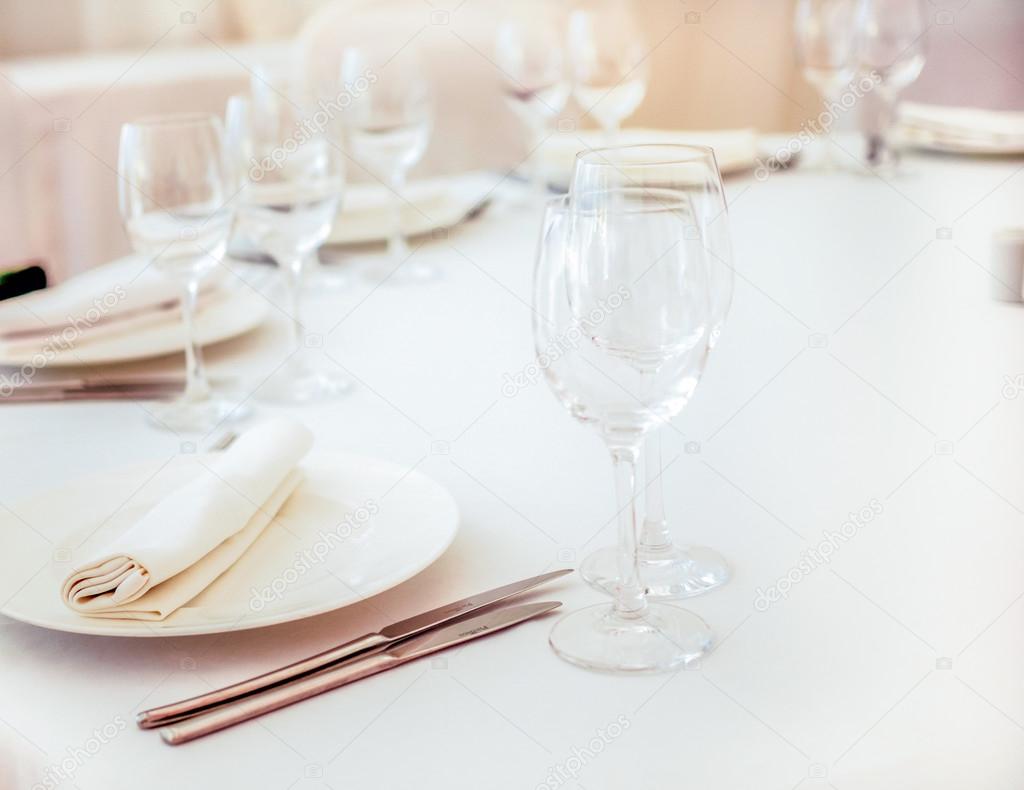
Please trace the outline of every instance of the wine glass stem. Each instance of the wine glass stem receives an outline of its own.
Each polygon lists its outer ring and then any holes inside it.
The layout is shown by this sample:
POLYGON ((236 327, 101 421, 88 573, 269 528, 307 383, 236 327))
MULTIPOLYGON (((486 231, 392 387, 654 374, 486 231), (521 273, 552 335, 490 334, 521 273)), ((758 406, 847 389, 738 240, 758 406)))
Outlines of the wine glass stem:
POLYGON ((407 258, 409 253, 407 244, 403 234, 402 223, 402 212, 404 200, 403 194, 406 186, 406 176, 404 168, 397 168, 392 174, 390 179, 392 218, 392 231, 388 244, 388 253, 395 262, 402 262, 407 258))
POLYGON ((209 395, 209 387, 205 377, 201 352, 195 341, 194 319, 198 300, 199 282, 197 278, 191 276, 185 283, 182 295, 182 314, 185 337, 186 379, 184 398, 191 401, 201 400, 209 395))
POLYGON ((547 177, 543 153, 543 142, 545 138, 542 131, 538 134, 534 135, 532 139, 534 144, 532 155, 532 164, 531 173, 532 189, 535 196, 539 201, 543 202, 547 197, 547 177))
POLYGON ((636 466, 638 455, 637 448, 616 448, 611 451, 615 474, 618 511, 619 551, 619 579, 615 590, 614 611, 620 616, 637 617, 646 607, 644 592, 639 580, 638 527, 636 500, 636 466))
POLYGON ((895 154, 891 147, 891 128, 893 123, 896 98, 891 92, 879 89, 876 93, 878 97, 876 116, 873 131, 868 140, 868 154, 867 158, 870 165, 877 166, 887 165, 894 162, 895 154))
POLYGON ((646 438, 644 447, 645 503, 645 513, 640 540, 641 547, 645 549, 663 549, 671 546, 671 538, 668 528, 664 504, 664 493, 662 477, 663 465, 661 431, 655 431, 646 438))
POLYGON ((292 354, 300 351, 302 347, 301 296, 302 277, 304 260, 302 256, 297 253, 284 259, 282 269, 285 280, 287 293, 289 321, 289 347, 292 354))

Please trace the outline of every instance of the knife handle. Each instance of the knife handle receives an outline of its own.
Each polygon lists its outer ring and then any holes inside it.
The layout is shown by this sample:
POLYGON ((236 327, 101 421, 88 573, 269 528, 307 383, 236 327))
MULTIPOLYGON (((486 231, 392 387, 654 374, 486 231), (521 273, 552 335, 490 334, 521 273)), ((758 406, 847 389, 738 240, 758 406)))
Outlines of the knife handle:
POLYGON ((190 698, 140 712, 136 717, 139 727, 146 729, 162 726, 200 714, 246 696, 311 673, 348 658, 393 641, 377 633, 372 633, 288 665, 270 671, 249 679, 190 698))
POLYGON ((177 745, 218 731, 388 669, 407 660, 394 657, 382 652, 364 656, 304 678, 234 701, 229 705, 217 708, 177 723, 162 727, 160 733, 164 741, 172 745, 177 745))

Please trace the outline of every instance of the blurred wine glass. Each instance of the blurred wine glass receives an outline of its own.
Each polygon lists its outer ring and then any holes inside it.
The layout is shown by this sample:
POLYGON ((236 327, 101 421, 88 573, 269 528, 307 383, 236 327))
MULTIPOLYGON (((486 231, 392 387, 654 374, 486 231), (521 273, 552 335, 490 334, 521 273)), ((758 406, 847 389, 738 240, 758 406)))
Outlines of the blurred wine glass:
MULTIPOLYGON (((831 115, 841 92, 855 76, 857 66, 855 52, 858 0, 797 0, 794 22, 797 56, 805 77, 817 90, 823 99, 826 114, 834 121, 831 115)), ((835 154, 832 133, 832 122, 825 129, 825 156, 822 164, 828 169, 834 169, 838 164, 835 154)))
POLYGON ((414 44, 401 45, 388 37, 370 38, 358 45, 345 48, 341 56, 340 81, 353 99, 345 115, 347 141, 353 159, 383 182, 391 193, 392 229, 387 245, 394 279, 431 279, 437 276, 436 268, 417 260, 409 261, 410 251, 403 232, 402 214, 407 202, 405 194, 408 171, 419 162, 427 148, 432 128, 433 93, 420 56, 414 44))
POLYGON ((258 81, 263 87, 250 95, 232 96, 227 107, 227 136, 239 187, 236 203, 238 228, 245 237, 253 240, 276 261, 286 285, 289 319, 289 357, 260 388, 259 395, 264 399, 288 403, 300 403, 336 398, 347 392, 351 383, 332 365, 327 365, 306 348, 301 316, 303 265, 328 236, 338 210, 344 183, 342 159, 329 138, 330 125, 320 123, 310 100, 301 88, 286 81, 274 83, 268 73, 258 81))
POLYGON ((175 431, 207 432, 227 418, 243 416, 231 403, 212 393, 204 372, 202 357, 193 330, 201 280, 219 266, 225 253, 231 225, 231 182, 224 154, 223 126, 217 117, 202 112, 155 116, 126 124, 121 129, 118 165, 119 208, 132 247, 158 270, 181 284, 181 302, 185 337, 186 387, 181 399, 169 404, 156 404, 148 409, 156 425, 175 431))
POLYGON ((570 14, 568 29, 568 48, 574 85, 574 94, 585 113, 593 116, 603 130, 606 145, 614 145, 622 122, 638 108, 646 93, 648 74, 646 58, 648 51, 628 3, 623 0, 593 0, 570 14))
POLYGON ((544 196, 547 192, 547 178, 544 166, 543 143, 566 104, 572 90, 565 62, 564 41, 561 19, 548 3, 531 0, 514 7, 516 13, 505 18, 499 25, 496 38, 496 60, 502 75, 502 88, 507 103, 522 123, 527 133, 527 146, 531 154, 531 179, 535 196, 544 196))
POLYGON ((860 72, 877 82, 874 92, 877 101, 868 103, 874 114, 867 123, 867 163, 874 168, 891 169, 898 163, 898 156, 891 143, 891 132, 894 121, 896 104, 902 90, 915 81, 923 69, 925 59, 928 16, 925 0, 860 0, 858 11, 856 45, 856 58, 860 72))

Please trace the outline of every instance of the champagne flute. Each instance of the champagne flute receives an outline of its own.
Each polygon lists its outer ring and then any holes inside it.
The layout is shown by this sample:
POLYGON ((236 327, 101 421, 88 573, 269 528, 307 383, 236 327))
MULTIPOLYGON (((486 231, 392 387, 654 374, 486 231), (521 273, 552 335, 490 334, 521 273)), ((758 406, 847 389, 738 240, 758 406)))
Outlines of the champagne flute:
POLYGON ((898 155, 891 143, 891 134, 897 101, 902 90, 915 81, 923 69, 926 45, 925 36, 928 26, 928 17, 925 0, 860 0, 858 12, 856 55, 861 74, 870 75, 879 82, 874 90, 878 100, 867 104, 874 117, 869 119, 867 130, 867 162, 872 168, 890 170, 898 164, 898 155))
POLYGON ((703 654, 713 640, 708 626, 694 614, 672 605, 648 602, 639 574, 636 469, 644 434, 685 407, 698 381, 710 343, 714 280, 700 231, 712 204, 701 185, 708 178, 704 148, 692 160, 695 185, 692 193, 647 186, 596 188, 552 203, 546 212, 535 272, 535 343, 550 386, 572 416, 597 428, 612 456, 618 499, 619 565, 612 606, 596 605, 565 616, 553 628, 549 642, 559 656, 577 665, 608 671, 648 671, 672 669, 703 654))
POLYGON ((371 38, 359 45, 346 48, 341 55, 340 78, 343 86, 348 86, 353 99, 345 116, 348 143, 353 159, 384 182, 390 193, 393 227, 387 246, 393 269, 401 266, 396 275, 398 279, 430 280, 437 276, 436 268, 417 260, 406 263, 411 253, 402 230, 402 211, 406 201, 404 194, 408 172, 422 157, 427 147, 432 127, 433 100, 431 88, 415 45, 409 44, 396 50, 391 38, 378 39, 371 38), (363 91, 353 86, 364 85, 363 91))
POLYGON ((230 98, 227 109, 228 139, 240 188, 236 199, 238 222, 244 235, 260 245, 276 261, 286 284, 289 322, 289 357, 259 388, 260 398, 289 404, 335 399, 347 393, 352 383, 335 368, 305 347, 301 310, 302 280, 305 260, 326 240, 338 209, 344 182, 341 159, 328 138, 329 128, 316 125, 308 97, 287 85, 272 86, 268 81, 261 90, 250 96, 241 95, 230 98))
POLYGON ((540 199, 547 195, 547 183, 542 146, 559 114, 563 111, 570 95, 571 86, 565 66, 560 21, 548 4, 533 0, 516 6, 517 13, 506 18, 499 24, 496 41, 496 60, 503 77, 502 88, 508 104, 526 128, 528 148, 531 152, 531 179, 534 194, 540 199))
MULTIPOLYGON (((586 152, 577 156, 571 190, 584 193, 622 183, 655 186, 659 189, 677 190, 685 195, 700 194, 704 209, 698 216, 700 225, 691 231, 691 235, 698 234, 705 246, 712 283, 708 351, 717 345, 731 303, 734 281, 730 235, 724 191, 712 150, 684 145, 661 144, 630 146, 610 150, 586 152), (698 169, 693 165, 695 159, 703 162, 698 169)), ((662 448, 662 430, 655 430, 646 438, 643 465, 645 479, 645 512, 638 548, 638 573, 648 596, 655 599, 680 599, 702 594, 725 584, 731 575, 728 563, 717 551, 703 546, 675 546, 664 507, 662 448)), ((602 590, 610 590, 618 580, 617 549, 610 547, 595 552, 586 558, 580 569, 581 576, 591 585, 602 590)))
POLYGON ((574 10, 569 16, 568 47, 574 83, 574 95, 586 114, 592 115, 603 130, 606 146, 615 145, 622 121, 637 109, 645 97, 648 74, 646 57, 649 53, 626 0, 595 0, 584 7, 574 10))
POLYGON ((226 250, 232 215, 229 205, 231 186, 225 159, 221 121, 216 116, 200 113, 158 115, 126 124, 121 128, 118 167, 120 212, 132 246, 161 272, 181 284, 181 301, 185 340, 186 387, 181 398, 169 404, 154 404, 149 411, 155 424, 176 432, 207 432, 228 418, 243 416, 231 403, 213 394, 205 376, 201 353, 194 334, 195 314, 201 280, 221 263, 226 250))
MULTIPOLYGON (((794 24, 797 54, 804 76, 816 89, 822 98, 826 115, 831 117, 833 107, 837 105, 840 93, 853 78, 856 72, 855 49, 858 0, 798 0, 795 11, 794 24)), ((825 149, 824 164, 826 169, 836 169, 838 165, 834 150, 832 124, 825 128, 825 149)))

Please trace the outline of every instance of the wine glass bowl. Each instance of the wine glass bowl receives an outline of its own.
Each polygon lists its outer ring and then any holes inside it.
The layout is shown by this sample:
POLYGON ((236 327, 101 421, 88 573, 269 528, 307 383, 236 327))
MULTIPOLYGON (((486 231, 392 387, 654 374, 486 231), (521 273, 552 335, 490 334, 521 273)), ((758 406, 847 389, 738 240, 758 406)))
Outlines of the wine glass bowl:
POLYGON ((584 111, 595 119, 604 132, 607 145, 613 145, 622 121, 634 113, 645 97, 648 77, 647 48, 628 4, 619 0, 596 0, 586 6, 571 11, 568 27, 568 50, 574 84, 573 93, 584 111))
POLYGON ((261 89, 231 98, 227 108, 228 135, 240 187, 236 197, 238 229, 275 259, 284 280, 289 321, 289 352, 285 362, 260 386, 259 397, 275 402, 296 403, 333 399, 344 395, 352 386, 344 375, 305 348, 301 309, 301 288, 305 262, 327 238, 339 207, 344 184, 344 173, 338 149, 329 138, 330 127, 320 128, 305 121, 313 116, 309 99, 301 89, 286 81, 272 86, 267 78, 258 78, 261 89))
POLYGON ((390 192, 392 227, 387 248, 392 266, 400 269, 398 279, 432 279, 438 274, 434 268, 415 261, 406 266, 410 253, 402 228, 402 209, 406 202, 404 194, 408 172, 423 156, 429 143, 433 118, 433 93, 415 45, 398 46, 389 38, 379 39, 369 38, 360 45, 347 47, 341 54, 340 81, 353 98, 345 113, 344 120, 349 151, 353 159, 383 183, 390 192))
MULTIPOLYGON (((633 184, 654 194, 680 195, 660 200, 676 200, 687 205, 684 235, 689 243, 699 243, 705 251, 710 279, 706 350, 686 372, 685 382, 690 394, 696 386, 709 353, 718 342, 731 303, 734 281, 727 208, 713 150, 705 147, 665 144, 647 144, 589 151, 578 155, 572 182, 573 193, 614 188, 621 184, 633 184)), ((653 599, 679 599, 700 595, 727 582, 731 574, 727 561, 711 548, 696 546, 681 546, 674 544, 665 511, 662 475, 661 432, 664 416, 651 427, 644 444, 645 512, 638 547, 638 573, 647 595, 653 599)), ((580 574, 591 586, 606 592, 614 589, 619 577, 618 548, 612 547, 592 552, 581 565, 580 574)), ((682 302, 665 304, 670 315, 686 316, 682 302)))
POLYGON ((857 62, 861 73, 871 76, 877 83, 874 92, 878 100, 868 105, 875 115, 867 123, 867 162, 872 168, 890 170, 898 164, 898 155, 891 143, 891 131, 900 92, 919 77, 924 65, 926 49, 926 34, 929 24, 925 0, 860 0, 858 8, 857 32, 855 50, 857 62))
POLYGON ((186 385, 182 397, 170 404, 156 404, 148 409, 154 423, 176 432, 207 432, 228 418, 242 416, 244 409, 212 393, 204 373, 201 352, 196 343, 193 328, 201 279, 219 266, 225 253, 232 220, 230 172, 225 158, 222 125, 217 117, 202 113, 184 113, 144 118, 122 126, 118 160, 119 208, 131 246, 155 268, 180 284, 185 341, 186 385))
POLYGON ((640 672, 672 669, 703 654, 711 644, 711 631, 698 616, 673 606, 648 602, 639 575, 636 467, 644 435, 654 426, 680 412, 693 393, 708 352, 715 281, 701 232, 708 220, 701 212, 714 202, 701 200, 701 179, 695 179, 692 193, 646 185, 595 186, 550 203, 546 212, 538 250, 534 291, 534 334, 538 356, 546 356, 545 375, 557 397, 574 418, 597 429, 612 456, 619 506, 618 574, 611 586, 615 605, 591 607, 565 616, 553 629, 549 640, 557 654, 576 665, 607 671, 640 672))

